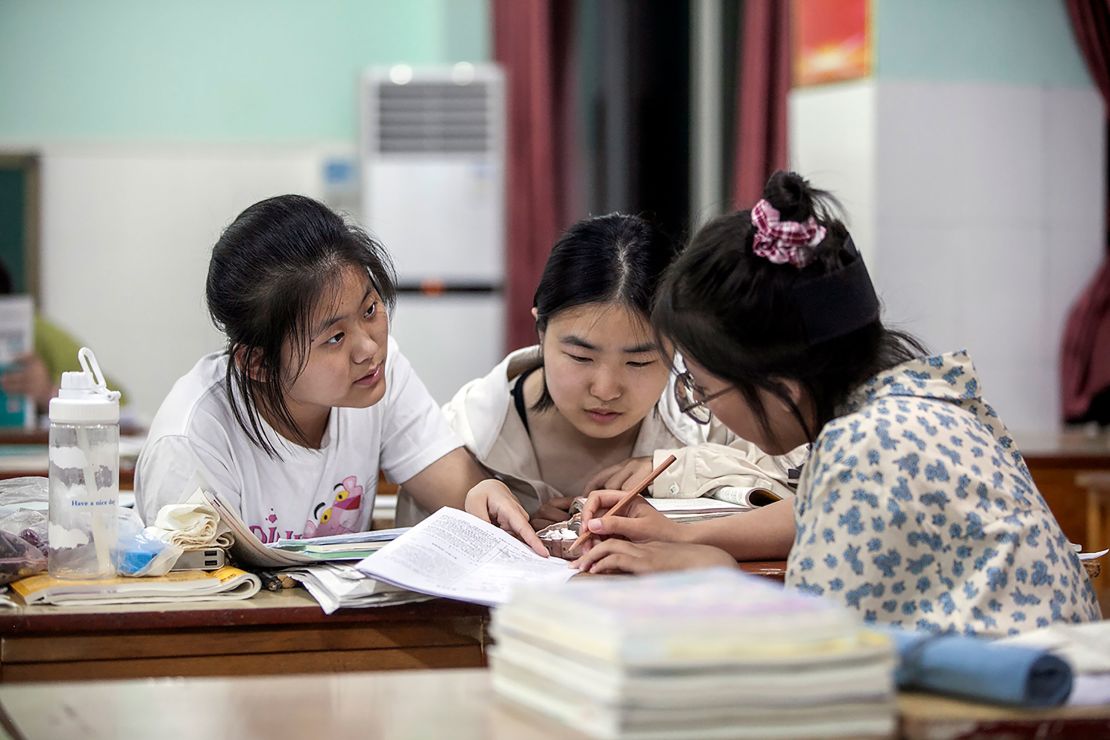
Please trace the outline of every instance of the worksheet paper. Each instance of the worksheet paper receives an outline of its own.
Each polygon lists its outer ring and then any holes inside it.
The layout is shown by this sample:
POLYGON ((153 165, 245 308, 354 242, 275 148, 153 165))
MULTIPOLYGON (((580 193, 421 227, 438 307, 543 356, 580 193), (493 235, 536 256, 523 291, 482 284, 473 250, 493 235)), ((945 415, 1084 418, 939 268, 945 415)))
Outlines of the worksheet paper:
POLYGON ((508 600, 511 590, 519 584, 539 585, 564 583, 577 573, 565 560, 540 557, 522 542, 495 526, 460 510, 444 507, 380 550, 357 564, 358 570, 372 577, 410 590, 453 599, 487 605, 501 604, 508 600))

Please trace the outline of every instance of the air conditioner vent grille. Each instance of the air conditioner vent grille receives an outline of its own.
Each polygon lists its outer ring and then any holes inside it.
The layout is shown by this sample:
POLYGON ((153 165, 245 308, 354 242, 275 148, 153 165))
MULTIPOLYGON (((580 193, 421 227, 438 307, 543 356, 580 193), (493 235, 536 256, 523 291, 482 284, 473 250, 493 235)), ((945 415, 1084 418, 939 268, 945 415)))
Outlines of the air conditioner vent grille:
POLYGON ((380 84, 377 95, 378 150, 383 153, 486 153, 492 149, 488 85, 479 82, 463 85, 447 83, 414 81, 406 85, 380 84))

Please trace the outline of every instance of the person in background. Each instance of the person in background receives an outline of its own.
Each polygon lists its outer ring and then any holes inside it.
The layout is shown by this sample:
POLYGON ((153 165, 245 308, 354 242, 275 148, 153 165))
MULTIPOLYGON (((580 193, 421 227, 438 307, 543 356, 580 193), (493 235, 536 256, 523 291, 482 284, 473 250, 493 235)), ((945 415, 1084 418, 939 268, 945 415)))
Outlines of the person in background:
POLYGON ((217 494, 263 542, 368 530, 380 471, 404 485, 425 508, 456 507, 517 534, 541 555, 547 554, 518 502, 498 485, 482 485, 484 473, 464 448, 389 333, 389 316, 396 295, 395 276, 388 255, 377 242, 317 201, 295 194, 262 200, 243 211, 218 239, 211 257, 206 293, 210 316, 226 337, 226 349, 203 357, 173 387, 156 414, 135 471, 136 507, 145 522, 152 522, 163 505, 185 501, 200 486, 217 494))
POLYGON ((1100 619, 1099 607, 1084 569, 1035 485, 1020 452, 993 408, 984 399, 976 371, 966 351, 928 356, 918 341, 881 323, 879 303, 859 251, 833 208, 835 201, 794 173, 773 174, 754 208, 719 217, 702 228, 668 272, 652 314, 656 330, 682 352, 688 369, 680 381, 685 412, 705 419, 711 415, 770 454, 813 443, 794 502, 778 502, 753 513, 675 527, 642 501, 615 518, 597 519, 621 494, 610 491, 593 493, 582 515, 585 528, 605 538, 575 562, 583 570, 644 572, 788 557, 786 585, 841 601, 868 619, 924 631, 1001 635, 1034 629, 1058 621, 1080 622, 1100 619))
MULTIPOLYGON (((0 377, 0 387, 7 396, 26 395, 32 400, 39 414, 46 414, 50 399, 56 397, 62 373, 68 371, 79 371, 78 351, 84 345, 64 330, 36 313, 33 320, 33 351, 16 356, 8 368, 0 377)), ((13 282, 7 267, 0 261, 0 295, 10 295, 13 291, 13 282)), ((126 402, 122 388, 110 375, 106 380, 109 388, 121 391, 121 406, 126 402)))
MULTIPOLYGON (((571 226, 554 245, 536 290, 533 312, 540 344, 512 352, 486 376, 467 383, 444 408, 447 418, 480 463, 523 503, 537 529, 567 518, 571 501, 603 485, 614 488, 635 486, 658 462, 673 452, 679 459, 653 485, 656 497, 711 495, 725 486, 764 487, 788 498, 793 493, 788 474, 804 460, 805 448, 781 457, 768 456, 718 423, 702 424, 680 413, 674 393, 669 357, 658 349, 648 318, 659 280, 676 255, 676 246, 640 217, 616 213, 583 220, 571 226)), ((402 489, 398 505, 398 525, 410 524, 424 516, 402 489)))

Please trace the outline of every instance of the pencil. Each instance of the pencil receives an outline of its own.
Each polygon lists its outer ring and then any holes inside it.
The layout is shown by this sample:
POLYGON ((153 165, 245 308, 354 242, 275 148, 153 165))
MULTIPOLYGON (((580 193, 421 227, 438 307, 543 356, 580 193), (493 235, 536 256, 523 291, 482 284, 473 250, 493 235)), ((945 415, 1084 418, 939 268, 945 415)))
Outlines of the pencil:
MULTIPOLYGON (((636 487, 630 490, 612 507, 600 518, 604 519, 619 515, 634 498, 644 493, 654 480, 668 467, 677 460, 674 454, 670 455, 644 478, 636 487)), ((584 529, 580 535, 566 552, 571 555, 592 534, 588 529, 584 529)))

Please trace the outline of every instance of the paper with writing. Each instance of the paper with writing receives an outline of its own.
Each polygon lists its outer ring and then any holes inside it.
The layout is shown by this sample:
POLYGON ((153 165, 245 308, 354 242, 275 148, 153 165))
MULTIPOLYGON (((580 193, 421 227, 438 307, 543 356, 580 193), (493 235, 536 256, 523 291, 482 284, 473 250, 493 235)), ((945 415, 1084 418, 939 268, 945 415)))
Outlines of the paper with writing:
POLYGON ((445 507, 356 566, 363 573, 414 591, 480 604, 493 605, 505 602, 514 585, 557 584, 569 580, 576 572, 563 560, 542 558, 520 541, 495 526, 464 512, 445 507))

